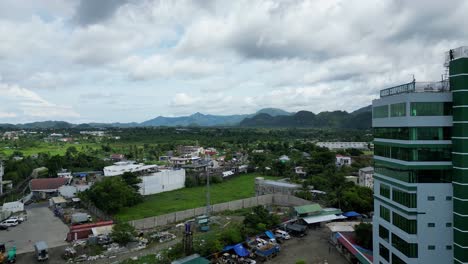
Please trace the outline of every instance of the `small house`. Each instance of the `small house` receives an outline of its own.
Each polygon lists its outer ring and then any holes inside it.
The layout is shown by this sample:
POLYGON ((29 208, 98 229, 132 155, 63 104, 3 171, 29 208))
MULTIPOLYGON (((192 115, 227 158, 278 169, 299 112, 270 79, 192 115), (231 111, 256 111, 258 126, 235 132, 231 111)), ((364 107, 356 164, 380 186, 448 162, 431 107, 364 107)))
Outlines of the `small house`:
POLYGON ((40 178, 36 179, 32 179, 30 182, 30 187, 31 191, 33 194, 33 196, 44 199, 48 196, 55 196, 58 192, 60 187, 65 185, 68 184, 69 180, 68 178, 40 178))

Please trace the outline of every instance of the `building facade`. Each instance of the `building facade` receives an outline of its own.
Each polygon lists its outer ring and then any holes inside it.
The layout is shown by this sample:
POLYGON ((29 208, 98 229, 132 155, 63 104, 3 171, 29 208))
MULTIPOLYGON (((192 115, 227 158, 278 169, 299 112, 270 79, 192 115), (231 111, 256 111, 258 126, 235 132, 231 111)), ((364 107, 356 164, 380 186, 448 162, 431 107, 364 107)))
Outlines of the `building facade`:
POLYGON ((435 263, 468 263, 468 47, 461 47, 446 54, 446 65, 449 69, 449 78, 440 82, 426 83, 413 82, 382 90, 379 99, 373 101, 374 153, 374 207, 375 211, 373 228, 374 242, 374 263, 418 264, 435 263))
POLYGON ((361 168, 359 171, 359 179, 358 181, 360 186, 367 187, 373 189, 374 182, 373 177, 374 171, 373 167, 364 167, 366 168, 361 168))

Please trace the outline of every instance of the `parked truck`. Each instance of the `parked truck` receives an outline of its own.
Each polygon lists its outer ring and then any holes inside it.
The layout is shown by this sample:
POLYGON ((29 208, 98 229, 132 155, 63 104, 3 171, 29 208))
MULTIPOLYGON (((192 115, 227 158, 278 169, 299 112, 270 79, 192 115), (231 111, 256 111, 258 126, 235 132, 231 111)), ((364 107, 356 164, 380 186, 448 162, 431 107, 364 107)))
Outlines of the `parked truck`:
POLYGON ((40 242, 36 242, 34 246, 35 250, 36 257, 38 261, 44 261, 48 259, 49 257, 48 250, 48 246, 46 242, 44 241, 38 241, 40 242))
POLYGON ((263 247, 260 247, 255 250, 255 255, 265 261, 266 260, 270 258, 275 257, 280 251, 280 246, 276 244, 269 243, 269 244, 263 247))

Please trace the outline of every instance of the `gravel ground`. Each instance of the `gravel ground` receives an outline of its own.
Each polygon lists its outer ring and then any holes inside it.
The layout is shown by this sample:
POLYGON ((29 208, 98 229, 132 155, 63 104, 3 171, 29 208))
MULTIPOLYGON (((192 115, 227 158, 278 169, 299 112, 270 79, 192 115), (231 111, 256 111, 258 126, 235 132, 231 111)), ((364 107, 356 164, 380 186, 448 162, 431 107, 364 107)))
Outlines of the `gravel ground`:
POLYGON ((293 237, 292 239, 281 244, 281 251, 278 256, 264 263, 273 264, 294 264, 299 260, 303 260, 308 264, 348 264, 348 262, 333 246, 329 246, 328 239, 329 234, 324 227, 316 230, 310 229, 309 228, 307 236, 300 238, 293 237))

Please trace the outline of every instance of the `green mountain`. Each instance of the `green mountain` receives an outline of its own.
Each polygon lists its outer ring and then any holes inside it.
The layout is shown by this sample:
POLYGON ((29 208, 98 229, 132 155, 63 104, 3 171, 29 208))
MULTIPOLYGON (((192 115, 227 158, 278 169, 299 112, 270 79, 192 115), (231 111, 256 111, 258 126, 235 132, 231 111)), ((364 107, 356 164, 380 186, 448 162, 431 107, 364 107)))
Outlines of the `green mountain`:
POLYGON ((287 128, 291 127, 306 128, 333 128, 356 129, 368 129, 371 127, 372 119, 372 115, 369 107, 365 107, 351 113, 344 111, 320 112, 322 113, 315 114, 309 111, 301 111, 289 116, 271 116, 267 114, 259 114, 249 118, 245 118, 239 125, 243 127, 250 127, 287 128))

